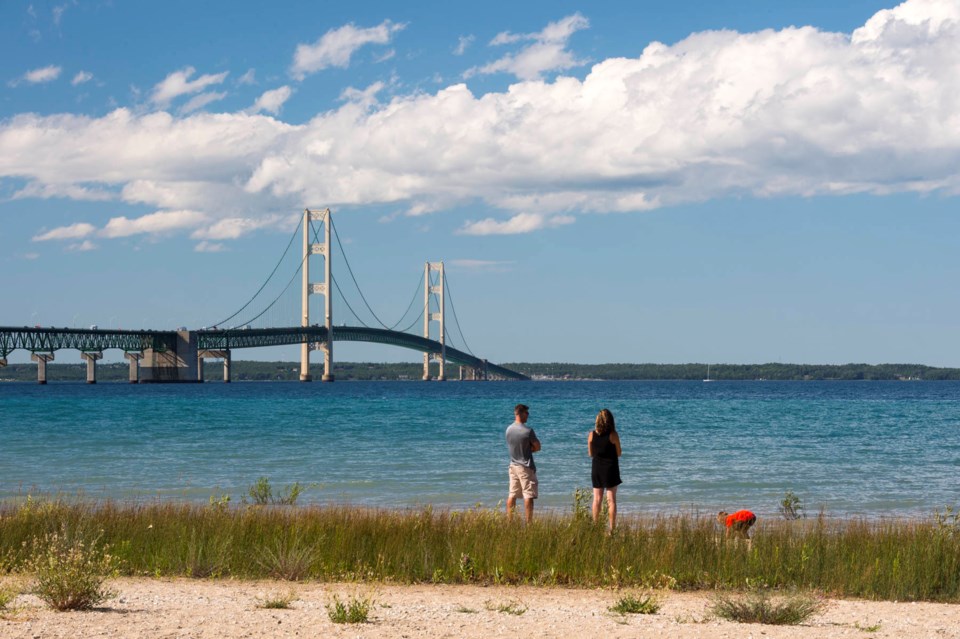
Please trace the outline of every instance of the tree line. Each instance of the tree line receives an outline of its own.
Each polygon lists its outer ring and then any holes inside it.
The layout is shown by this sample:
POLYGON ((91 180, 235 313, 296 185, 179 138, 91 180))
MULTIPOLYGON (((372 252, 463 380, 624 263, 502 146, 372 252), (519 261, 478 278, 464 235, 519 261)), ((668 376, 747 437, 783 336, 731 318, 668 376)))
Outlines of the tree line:
MULTIPOLYGON (((717 380, 923 380, 960 380, 960 369, 932 367, 918 364, 852 364, 832 365, 767 363, 763 364, 710 364, 710 378, 717 380)), ((627 364, 529 363, 504 363, 507 368, 527 374, 536 379, 580 380, 703 380, 707 374, 707 365, 699 363, 677 364, 627 364)), ((335 369, 336 379, 347 381, 392 380, 420 380, 422 376, 422 362, 406 363, 371 363, 337 362, 335 369)), ((233 381, 297 381, 300 369, 298 362, 275 362, 232 360, 232 377, 233 381)), ((49 381, 85 381, 86 365, 82 363, 50 363, 46 369, 49 381)), ((0 381, 36 381, 36 364, 12 364, 0 369, 0 381)), ((97 370, 98 382, 125 382, 128 378, 128 363, 99 363, 97 370)), ((203 375, 208 382, 222 381, 222 362, 206 361, 203 375)), ((456 379, 459 375, 457 366, 447 366, 447 378, 456 379)), ((322 364, 315 364, 310 368, 314 378, 319 379, 322 374, 322 364)))

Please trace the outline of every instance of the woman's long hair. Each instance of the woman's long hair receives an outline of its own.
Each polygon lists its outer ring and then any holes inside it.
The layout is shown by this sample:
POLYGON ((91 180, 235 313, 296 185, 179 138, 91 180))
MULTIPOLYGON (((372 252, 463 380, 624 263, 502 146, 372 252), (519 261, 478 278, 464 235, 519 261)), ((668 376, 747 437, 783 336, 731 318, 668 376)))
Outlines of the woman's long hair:
POLYGON ((600 410, 596 418, 595 427, 597 434, 602 436, 612 432, 616 432, 614 416, 607 408, 600 410))

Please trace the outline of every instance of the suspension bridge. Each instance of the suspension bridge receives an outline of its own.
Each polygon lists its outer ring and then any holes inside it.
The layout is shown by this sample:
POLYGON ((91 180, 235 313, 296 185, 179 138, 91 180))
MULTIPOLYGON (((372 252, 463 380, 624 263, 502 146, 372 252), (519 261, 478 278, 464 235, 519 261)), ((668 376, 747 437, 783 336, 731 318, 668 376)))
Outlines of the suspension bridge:
POLYGON ((335 381, 333 346, 338 341, 378 343, 423 352, 423 380, 447 380, 447 365, 459 366, 459 380, 530 379, 524 375, 476 356, 468 346, 458 320, 442 262, 426 262, 414 296, 400 320, 388 326, 372 309, 358 284, 335 227, 330 210, 306 209, 284 252, 268 278, 244 305, 227 317, 199 330, 133 330, 89 328, 0 327, 0 367, 7 365, 7 356, 18 349, 29 351, 37 367, 38 383, 47 383, 46 367, 60 349, 78 350, 87 367, 87 383, 96 383, 96 364, 107 349, 120 349, 129 363, 129 382, 139 383, 203 382, 204 360, 223 360, 223 381, 230 382, 233 350, 301 344, 300 381, 311 382, 310 360, 313 350, 323 353, 323 382, 335 381), (334 237, 352 283, 372 321, 368 324, 354 308, 333 275, 334 237), (357 323, 334 325, 335 292, 339 310, 357 323), (323 260, 322 279, 311 279, 311 258, 323 260), (323 309, 316 308, 316 315, 323 323, 311 321, 311 299, 323 298, 323 309), (447 321, 448 306, 460 341, 455 343, 447 321), (302 251, 291 250, 302 230, 302 251), (282 273, 294 270, 293 275, 282 288, 282 273), (437 375, 432 375, 432 365, 436 365, 437 375))

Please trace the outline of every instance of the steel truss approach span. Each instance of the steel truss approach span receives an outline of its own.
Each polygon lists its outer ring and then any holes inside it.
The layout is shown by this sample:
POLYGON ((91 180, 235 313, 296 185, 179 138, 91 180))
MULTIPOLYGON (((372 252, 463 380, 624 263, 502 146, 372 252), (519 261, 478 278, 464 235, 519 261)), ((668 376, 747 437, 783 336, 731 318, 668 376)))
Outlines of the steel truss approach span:
MULTIPOLYGON (((51 352, 63 349, 72 349, 84 352, 97 352, 109 349, 120 349, 130 353, 151 349, 160 352, 174 349, 178 333, 171 331, 138 331, 56 328, 24 328, 0 327, 0 358, 4 358, 13 351, 19 349, 36 352, 51 352)), ((328 330, 323 326, 285 328, 206 330, 195 331, 197 349, 204 351, 228 351, 236 349, 300 344, 326 343, 328 330)), ((337 326, 333 332, 334 341, 347 341, 380 343, 428 353, 438 353, 442 346, 438 341, 397 331, 364 327, 337 326)), ((446 345, 445 352, 447 361, 458 365, 484 370, 491 375, 508 379, 523 380, 530 379, 525 375, 494 364, 446 345)))
POLYGON ((163 352, 174 348, 176 334, 171 331, 145 331, 56 328, 0 327, 0 358, 4 358, 13 351, 19 349, 36 352, 51 352, 63 349, 72 349, 84 352, 98 352, 109 349, 118 349, 130 352, 138 352, 148 349, 163 352))

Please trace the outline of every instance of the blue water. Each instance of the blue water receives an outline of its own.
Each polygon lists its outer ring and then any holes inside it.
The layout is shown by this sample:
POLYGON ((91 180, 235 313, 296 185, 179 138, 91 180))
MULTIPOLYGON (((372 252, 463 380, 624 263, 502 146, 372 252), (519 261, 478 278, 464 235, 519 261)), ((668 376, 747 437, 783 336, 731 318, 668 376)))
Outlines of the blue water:
POLYGON ((773 515, 786 489, 798 493, 811 513, 823 508, 828 515, 923 515, 957 502, 960 471, 960 382, 764 382, 555 382, 417 383, 412 382, 250 383, 187 385, 68 384, 0 384, 0 499, 39 493, 81 494, 90 498, 208 500, 213 493, 227 493, 237 503, 257 477, 266 476, 277 489, 297 481, 306 486, 301 502, 335 502, 393 507, 432 504, 445 507, 496 506, 505 496, 507 480, 504 430, 518 401, 531 405, 530 423, 544 444, 537 458, 541 487, 538 508, 569 509, 575 487, 590 487, 586 436, 600 407, 612 409, 623 441, 621 512, 712 511, 744 507, 773 515))

